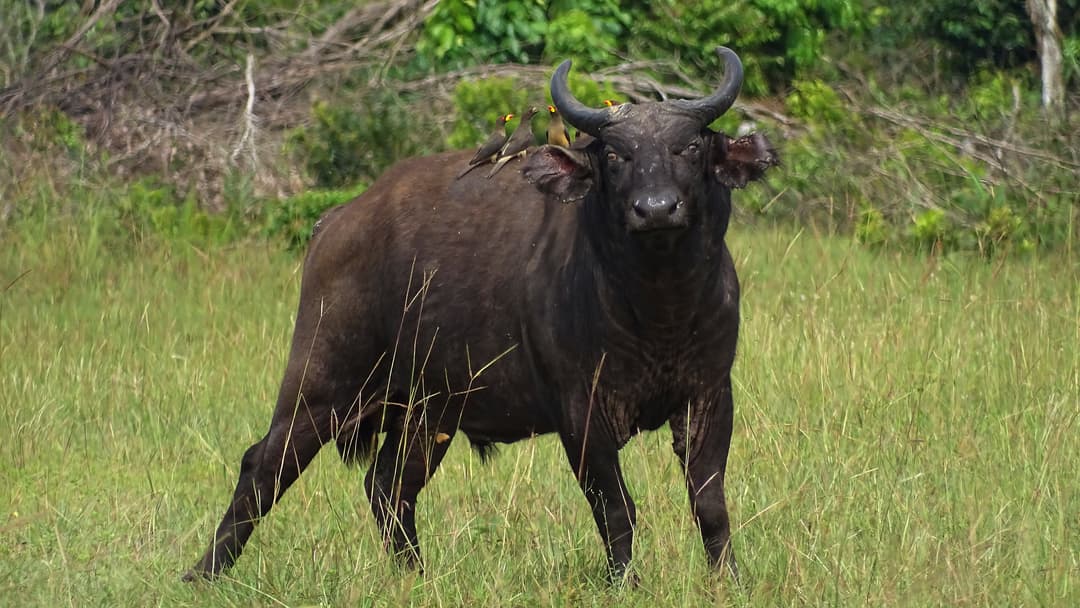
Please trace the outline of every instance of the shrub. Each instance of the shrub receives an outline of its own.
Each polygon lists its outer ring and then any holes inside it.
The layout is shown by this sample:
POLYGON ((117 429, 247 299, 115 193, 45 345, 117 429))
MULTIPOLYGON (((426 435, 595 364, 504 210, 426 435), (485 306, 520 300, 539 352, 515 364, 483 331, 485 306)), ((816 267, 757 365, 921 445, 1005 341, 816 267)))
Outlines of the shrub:
POLYGON ((289 135, 286 146, 319 188, 338 188, 363 180, 372 180, 397 160, 437 148, 431 137, 424 137, 425 130, 430 127, 430 107, 424 112, 415 112, 395 94, 375 92, 362 99, 356 105, 332 104, 321 100, 312 106, 311 124, 294 129, 289 135))
POLYGON ((797 81, 787 100, 787 112, 800 120, 805 130, 782 147, 784 165, 767 179, 781 195, 763 206, 741 205, 761 215, 830 224, 869 245, 895 243, 918 249, 961 249, 993 254, 1053 247, 1076 237, 1077 216, 1075 172, 1067 164, 1078 161, 1067 137, 1047 130, 1037 109, 1039 100, 1031 82, 1010 73, 980 71, 961 95, 903 99, 894 115, 901 118, 885 120, 857 112, 830 87, 819 81, 797 81), (1037 149, 1032 156, 1005 142, 1003 149, 986 141, 1024 141, 1023 147, 1037 149))
POLYGON ((420 39, 417 43, 417 57, 424 68, 464 65, 479 62, 501 63, 512 62, 528 62, 541 56, 544 35, 547 30, 546 2, 542 0, 442 0, 426 19, 420 39))
POLYGON ((530 92, 512 78, 489 78, 473 81, 461 81, 454 90, 453 99, 455 119, 446 143, 452 148, 467 148, 481 143, 494 128, 498 117, 507 113, 519 115, 531 104, 539 105, 538 95, 534 95, 535 99, 530 99, 530 92))
POLYGON ((665 59, 675 56, 699 75, 707 78, 719 72, 721 67, 713 48, 722 45, 734 48, 745 61, 747 78, 743 89, 752 95, 781 90, 793 79, 806 76, 825 67, 826 47, 826 32, 853 34, 861 30, 869 18, 869 12, 859 9, 853 0, 753 0, 739 3, 717 0, 684 3, 673 0, 664 0, 651 4, 646 14, 637 18, 641 31, 635 41, 647 55, 665 59))
POLYGON ((543 56, 552 59, 574 57, 587 68, 610 65, 618 60, 618 52, 625 49, 625 34, 635 17, 616 0, 461 0, 442 0, 426 19, 417 48, 417 62, 421 69, 444 69, 477 63, 538 62, 543 56))
POLYGON ((635 19, 634 13, 616 0, 578 0, 573 2, 553 2, 549 12, 552 16, 545 37, 544 57, 551 61, 561 61, 567 58, 573 58, 580 69, 586 70, 618 63, 620 52, 626 49, 627 33, 635 19))
MULTIPOLYGON (((178 241, 196 243, 226 243, 245 234, 244 223, 234 208, 222 213, 210 213, 200 206, 193 191, 180 198, 174 187, 150 175, 137 180, 126 187, 113 192, 111 197, 120 225, 126 226, 130 235, 137 239, 152 236, 168 241, 178 241)), ((108 209, 100 209, 98 213, 109 214, 108 209)))
MULTIPOLYGON (((550 95, 545 86, 543 94, 540 89, 530 90, 521 86, 516 80, 507 78, 489 78, 473 81, 462 81, 456 86, 453 98, 455 118, 447 143, 450 148, 468 148, 479 144, 493 131, 498 117, 511 112, 519 116, 531 105, 541 108, 550 102, 550 95)), ((570 83, 576 97, 584 103, 597 107, 606 99, 620 99, 619 95, 610 85, 598 83, 587 77, 571 73, 570 83)), ((533 119, 533 131, 538 134, 546 132, 548 115, 545 110, 533 119)), ((519 124, 516 119, 507 126, 508 132, 519 124)))
POLYGON ((855 227, 854 235, 859 242, 869 245, 882 245, 889 241, 892 230, 881 211, 865 203, 859 213, 858 223, 855 227))
POLYGON ((360 185, 340 190, 314 190, 283 199, 270 206, 267 211, 263 232, 265 236, 283 240, 290 249, 301 249, 310 240, 312 228, 321 215, 329 208, 348 202, 363 193, 367 186, 360 185))

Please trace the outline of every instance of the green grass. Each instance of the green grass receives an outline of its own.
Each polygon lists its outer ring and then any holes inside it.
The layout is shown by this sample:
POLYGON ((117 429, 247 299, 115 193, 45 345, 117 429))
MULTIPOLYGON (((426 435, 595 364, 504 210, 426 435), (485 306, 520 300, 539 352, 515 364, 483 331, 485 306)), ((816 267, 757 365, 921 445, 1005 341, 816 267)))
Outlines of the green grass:
POLYGON ((1080 260, 1069 252, 1003 262, 961 257, 938 259, 869 251, 837 238, 735 227, 732 243, 744 288, 744 324, 736 375, 736 426, 727 483, 745 589, 710 576, 666 431, 642 435, 622 451, 628 482, 639 506, 636 567, 644 583, 634 591, 604 584, 600 539, 554 436, 508 446, 487 466, 458 441, 420 501, 418 519, 429 573, 422 578, 395 568, 383 553, 362 487, 362 472, 345 467, 326 449, 255 534, 238 565, 217 584, 182 585, 178 577, 203 552, 235 483, 240 456, 266 429, 284 361, 299 285, 299 257, 259 241, 205 250, 190 245, 153 243, 110 248, 93 230, 41 221, 0 235, 0 578, 0 596, 12 605, 137 606, 363 605, 487 606, 1080 605, 1080 260))

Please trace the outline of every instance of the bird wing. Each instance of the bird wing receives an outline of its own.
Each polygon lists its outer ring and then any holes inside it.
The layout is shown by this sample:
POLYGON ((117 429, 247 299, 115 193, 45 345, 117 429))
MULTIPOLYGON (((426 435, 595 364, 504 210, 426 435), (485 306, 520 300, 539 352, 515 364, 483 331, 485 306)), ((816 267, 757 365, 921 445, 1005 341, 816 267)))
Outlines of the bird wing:
POLYGON ((533 136, 531 128, 522 124, 514 132, 499 152, 499 157, 510 156, 517 154, 528 148, 533 142, 533 136))
POLYGON ((476 154, 469 163, 471 165, 477 164, 485 161, 500 151, 508 141, 508 137, 505 133, 495 132, 489 138, 478 150, 476 154))

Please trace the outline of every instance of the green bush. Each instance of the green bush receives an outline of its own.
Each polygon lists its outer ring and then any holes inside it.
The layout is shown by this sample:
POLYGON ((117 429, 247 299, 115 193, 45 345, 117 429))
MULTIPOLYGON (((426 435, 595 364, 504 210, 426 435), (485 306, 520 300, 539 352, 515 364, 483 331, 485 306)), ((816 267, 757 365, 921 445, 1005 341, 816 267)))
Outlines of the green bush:
MULTIPOLYGON (((905 53, 930 45, 936 52, 924 55, 931 57, 935 76, 963 79, 972 72, 989 67, 997 69, 1017 67, 1033 62, 1037 57, 1033 27, 1024 2, 1017 0, 935 0, 921 3, 893 3, 872 9, 880 12, 881 18, 875 21, 867 39, 857 45, 869 49, 876 55, 898 51, 905 53)), ((1058 24, 1065 37, 1065 57, 1069 57, 1069 40, 1080 35, 1080 0, 1058 0, 1058 24)), ((1071 70, 1066 58, 1066 77, 1076 77, 1076 72, 1071 70)), ((922 64, 915 72, 923 68, 932 69, 922 64)), ((919 58, 918 63, 927 63, 919 58)))
POLYGON ((546 2, 542 0, 442 0, 426 19, 421 37, 417 44, 417 56, 423 67, 451 67, 476 63, 528 62, 539 58, 542 52, 544 35, 547 30, 546 2))
POLYGON ((511 0, 442 0, 426 20, 417 47, 417 61, 421 69, 444 69, 479 63, 533 63, 545 58, 552 60, 573 57, 589 68, 611 65, 619 60, 617 52, 625 50, 625 36, 635 15, 616 0, 511 0))
POLYGON ((887 243, 891 239, 892 230, 881 211, 870 205, 864 203, 858 217, 858 222, 855 228, 854 235, 859 242, 869 245, 881 245, 887 243))
POLYGON ((52 108, 42 108, 22 114, 15 119, 10 126, 6 125, 0 131, 5 131, 9 128, 13 131, 13 135, 36 151, 48 154, 58 153, 69 158, 81 158, 87 150, 87 145, 84 128, 62 111, 52 108))
POLYGON ((748 65, 746 89, 752 93, 779 90, 794 78, 824 65, 826 32, 858 33, 869 21, 869 14, 854 0, 753 0, 742 3, 713 0, 686 3, 667 0, 650 3, 621 3, 614 0, 583 0, 576 2, 553 0, 443 0, 426 20, 417 48, 417 60, 422 69, 444 69, 477 63, 533 62, 574 57, 585 70, 612 65, 631 53, 664 60, 678 59, 699 76, 713 77, 721 67, 712 49, 721 44, 738 49, 748 65))
POLYGON ((853 0, 752 0, 736 3, 720 0, 705 0, 697 2, 678 2, 674 0, 662 0, 652 3, 646 13, 635 18, 641 29, 632 41, 647 55, 662 59, 676 58, 699 75, 708 78, 722 70, 714 50, 717 45, 728 46, 738 51, 746 66, 745 91, 754 95, 781 90, 794 79, 825 67, 827 31, 849 36, 858 32, 868 23, 869 14, 853 0))
POLYGON ((544 56, 548 61, 559 62, 568 58, 574 59, 579 69, 590 69, 612 65, 618 62, 620 52, 625 51, 627 35, 636 15, 617 0, 579 0, 572 2, 552 2, 551 17, 545 38, 544 56))
POLYGON ((202 208, 193 194, 183 197, 177 195, 174 187, 155 177, 147 176, 121 185, 102 175, 87 173, 76 182, 56 184, 41 176, 35 176, 27 189, 28 195, 21 203, 20 212, 9 219, 0 229, 17 231, 26 239, 33 241, 54 238, 68 228, 75 227, 88 252, 106 251, 111 255, 132 251, 135 246, 144 241, 191 244, 202 246, 224 244, 246 236, 248 232, 246 219, 231 208, 223 213, 211 213, 202 208))
POLYGON ((333 104, 321 101, 313 104, 310 124, 294 129, 287 138, 287 147, 319 188, 338 188, 364 180, 372 180, 397 160, 439 148, 439 142, 433 140, 426 131, 430 126, 430 107, 423 112, 415 112, 396 95, 376 92, 362 99, 356 104, 333 104))
POLYGON ((348 202, 363 193, 367 186, 358 185, 351 188, 339 190, 313 190, 280 200, 267 208, 263 232, 265 236, 284 241, 290 249, 299 249, 305 246, 310 239, 312 228, 321 215, 329 208, 348 202))
POLYGON ((984 220, 977 225, 975 230, 978 238, 980 251, 991 253, 1005 247, 1014 245, 1018 251, 1025 252, 1032 250, 1035 246, 1034 242, 1029 236, 1029 230, 1027 224, 1022 217, 1009 206, 1001 205, 990 209, 984 220))
POLYGON ((944 211, 940 209, 930 209, 917 214, 914 218, 910 229, 911 237, 917 245, 930 249, 936 249, 943 248, 946 243, 946 239, 952 235, 952 231, 950 221, 944 211))
POLYGON ((208 213, 198 202, 193 192, 183 197, 179 196, 173 186, 153 177, 144 177, 113 194, 115 202, 112 206, 117 213, 119 222, 136 238, 144 238, 151 235, 169 241, 179 241, 197 243, 225 243, 240 237, 245 233, 243 220, 234 209, 223 213, 208 213))
MULTIPOLYGON (((526 108, 540 103, 538 92, 532 94, 514 79, 506 78, 490 78, 473 81, 461 81, 455 88, 453 96, 455 119, 447 140, 448 146, 455 149, 471 147, 480 143, 494 130, 498 117, 510 113, 521 115, 526 108)), ((517 123, 509 124, 508 129, 512 129, 517 123)))
POLYGON ((1063 44, 1063 74, 1067 82, 1075 86, 1080 86, 1080 31, 1075 34, 1064 39, 1063 44))
POLYGON ((834 89, 821 80, 795 80, 792 85, 792 89, 785 101, 786 106, 791 115, 802 120, 810 130, 823 130, 836 134, 839 130, 842 134, 857 138, 863 129, 860 118, 848 108, 834 89))
MULTIPOLYGON (((550 93, 546 87, 531 90, 520 85, 516 80, 507 78, 490 78, 473 81, 461 81, 455 89, 453 99, 455 118, 447 143, 449 147, 456 149, 473 147, 485 140, 495 127, 498 117, 510 112, 519 117, 529 106, 536 106, 541 112, 532 120, 533 132, 539 135, 546 132, 548 117, 546 107, 550 102, 550 93)), ((604 99, 619 99, 620 95, 609 85, 598 83, 586 76, 579 76, 575 71, 570 77, 569 81, 574 93, 582 102, 600 108, 604 99)), ((508 132, 516 128, 520 118, 515 118, 507 127, 508 132)))
POLYGON ((757 214, 800 221, 825 222, 869 245, 896 244, 922 250, 961 249, 993 254, 1053 247, 1075 237, 1078 215, 1075 173, 1058 164, 985 145, 979 138, 1000 139, 1011 137, 1066 160, 1076 158, 1066 138, 1055 136, 1039 118, 1037 90, 1029 80, 999 71, 983 71, 973 77, 963 94, 919 99, 916 95, 900 102, 910 107, 894 115, 912 117, 913 123, 879 120, 857 112, 824 82, 798 80, 787 100, 787 113, 799 119, 804 131, 783 145, 784 165, 767 179, 780 196, 760 207, 754 198, 740 203, 757 214))

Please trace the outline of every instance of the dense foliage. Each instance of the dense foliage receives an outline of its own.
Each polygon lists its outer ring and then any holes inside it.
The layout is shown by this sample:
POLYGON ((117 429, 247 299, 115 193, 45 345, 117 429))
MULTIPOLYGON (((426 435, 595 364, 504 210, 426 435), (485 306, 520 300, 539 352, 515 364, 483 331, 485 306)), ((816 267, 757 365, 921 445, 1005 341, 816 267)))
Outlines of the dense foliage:
MULTIPOLYGON (((548 103, 543 81, 551 66, 566 57, 576 60, 571 85, 584 101, 645 99, 659 89, 705 91, 721 69, 712 49, 721 43, 739 51, 748 72, 740 107, 713 126, 732 132, 748 127, 764 131, 781 146, 784 164, 764 185, 741 193, 739 211, 745 217, 826 225, 872 245, 906 245, 930 250, 1025 251, 1070 243, 1080 234, 1077 123, 1080 81, 1080 0, 1058 0, 1068 111, 1063 121, 1047 122, 1039 106, 1039 70, 1034 30, 1022 0, 947 0, 887 5, 861 0, 638 1, 596 0, 443 0, 435 4, 193 0, 186 3, 34 3, 0 0, 0 179, 0 227, 38 212, 28 200, 63 200, 89 188, 120 191, 108 214, 128 227, 203 238, 219 229, 234 235, 252 231, 279 234, 297 246, 321 210, 360 190, 400 157, 474 145, 486 136, 498 115, 548 103), (243 63, 250 55, 262 71, 253 119, 261 151, 220 118, 243 116, 243 63), (120 109, 102 119, 103 99, 125 89, 124 69, 139 83, 126 101, 146 105, 145 114, 120 109), (40 92, 51 82, 69 83, 70 95, 51 98, 40 92), (90 77, 104 66, 106 77, 97 83, 90 77), (313 185, 317 194, 292 196, 313 185)), ((541 134, 547 119, 542 112, 533 125, 541 134)))
MULTIPOLYGON (((908 25, 907 29, 896 28, 900 32, 934 41, 946 49, 955 69, 970 70, 983 66, 1012 67, 1034 60, 1036 55, 1034 30, 1022 0, 938 0, 921 4, 898 4, 890 10, 898 22, 908 25)), ((1076 66, 1075 42, 1080 34, 1080 0, 1058 0, 1059 25, 1072 44, 1071 61, 1076 66)), ((1074 70, 1072 77, 1080 76, 1074 70)))

